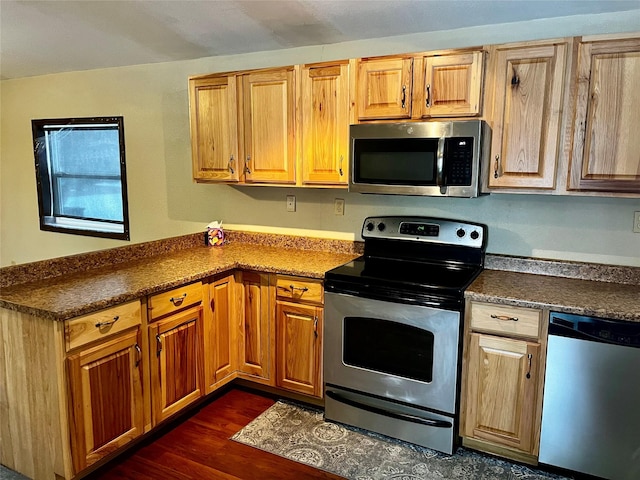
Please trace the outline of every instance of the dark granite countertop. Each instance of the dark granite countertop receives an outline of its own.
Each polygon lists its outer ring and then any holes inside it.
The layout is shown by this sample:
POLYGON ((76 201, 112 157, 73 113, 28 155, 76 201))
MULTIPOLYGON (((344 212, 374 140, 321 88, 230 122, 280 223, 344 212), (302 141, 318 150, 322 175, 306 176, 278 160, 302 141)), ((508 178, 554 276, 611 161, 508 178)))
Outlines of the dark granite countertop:
MULTIPOLYGON (((355 242, 230 231, 226 237, 231 241, 222 247, 207 247, 202 245, 202 234, 196 234, 11 267, 0 268, 0 307, 55 320, 64 320, 173 288, 237 268, 272 273, 287 274, 322 279, 326 271, 350 261, 362 253, 362 244, 355 242)), ((533 307, 600 317, 640 322, 640 268, 533 259, 488 254, 485 269, 464 293, 467 299, 517 306, 533 307)))
POLYGON ((464 293, 467 299, 524 307, 546 308, 551 310, 612 319, 640 322, 640 285, 626 284, 517 272, 485 269, 464 293))
POLYGON ((337 253, 244 243, 232 243, 221 247, 194 247, 108 266, 93 268, 56 277, 4 287, 0 289, 0 307, 15 310, 53 320, 64 320, 202 279, 237 268, 264 272, 286 274, 317 278, 323 278, 326 271, 349 261, 359 255, 352 253, 337 253))

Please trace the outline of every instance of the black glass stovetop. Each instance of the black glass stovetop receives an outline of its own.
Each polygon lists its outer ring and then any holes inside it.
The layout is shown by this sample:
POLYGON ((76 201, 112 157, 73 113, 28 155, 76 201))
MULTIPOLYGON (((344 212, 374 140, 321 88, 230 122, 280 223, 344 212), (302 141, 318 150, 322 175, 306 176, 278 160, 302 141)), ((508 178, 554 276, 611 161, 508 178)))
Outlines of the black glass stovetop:
POLYGON ((482 271, 482 267, 477 265, 459 264, 452 262, 436 262, 378 258, 369 258, 362 256, 346 264, 328 271, 325 275, 325 288, 330 291, 398 302, 439 306, 445 308, 457 309, 462 303, 464 291, 478 275, 482 271))

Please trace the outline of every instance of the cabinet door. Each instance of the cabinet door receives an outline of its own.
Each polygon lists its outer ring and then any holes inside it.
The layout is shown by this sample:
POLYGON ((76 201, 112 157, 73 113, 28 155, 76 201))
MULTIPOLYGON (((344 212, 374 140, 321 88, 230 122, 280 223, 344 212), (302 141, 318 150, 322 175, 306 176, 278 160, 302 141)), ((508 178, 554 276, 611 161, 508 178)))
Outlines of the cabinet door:
POLYGON ((295 89, 293 68, 288 68, 251 73, 243 75, 243 115, 244 137, 244 176, 246 182, 257 183, 295 183, 295 89))
POLYGON ((471 53, 428 57, 424 57, 425 71, 425 78, 422 93, 425 97, 414 92, 414 97, 419 97, 423 99, 421 105, 422 117, 452 117, 475 116, 480 113, 483 65, 483 52, 472 52, 471 53))
POLYGON ((301 124, 302 152, 301 156, 303 179, 303 184, 324 184, 347 185, 348 171, 349 99, 349 63, 343 63, 332 65, 311 65, 302 67, 301 91, 301 124))
POLYGON ((569 184, 569 189, 640 193, 640 88, 640 38, 627 40, 592 42, 582 43, 579 48, 577 83, 576 118, 569 184))
POLYGON ((138 341, 139 330, 135 329, 92 347, 86 347, 77 353, 68 356, 67 360, 69 380, 72 455, 74 470, 77 473, 118 449, 143 433, 144 427, 143 404, 143 395, 141 379, 141 366, 142 356, 138 341))
POLYGON ((234 292, 235 284, 233 275, 229 275, 212 282, 209 287, 209 305, 210 311, 206 312, 205 319, 205 329, 204 360, 206 395, 214 390, 224 380, 231 377, 236 369, 236 360, 235 321, 234 292))
POLYGON ((358 116, 359 120, 382 119, 402 119, 411 117, 411 105, 413 62, 412 58, 386 58, 382 59, 361 59, 358 64, 358 92, 357 96, 358 102, 358 116))
POLYGON ((492 139, 489 187, 500 187, 554 189, 555 183, 561 124, 560 117, 563 97, 567 43, 524 47, 499 47, 495 50, 494 93, 492 139))
POLYGON ((277 322, 276 330, 277 334, 277 386, 283 388, 307 395, 321 396, 322 378, 321 374, 322 326, 322 309, 318 307, 278 301, 276 318, 277 322))
POLYGON ((540 344, 494 336, 471 333, 470 337, 466 404, 464 436, 486 440, 530 453, 534 451, 534 434, 533 430, 540 349, 540 344))
POLYGON ((272 343, 273 338, 271 327, 273 315, 271 311, 273 304, 271 300, 271 291, 269 275, 252 272, 242 272, 241 290, 242 300, 242 319, 239 346, 239 371, 270 382, 273 378, 271 372, 272 343))
POLYGON ((195 180, 235 182, 239 180, 237 117, 236 76, 222 76, 213 78, 193 79, 189 81, 191 139, 192 152, 193 174, 195 180))
POLYGON ((203 376, 201 359, 202 353, 202 306, 187 310, 182 313, 172 315, 149 326, 150 343, 151 347, 152 414, 154 425, 165 419, 199 398, 202 394, 202 380, 203 376))

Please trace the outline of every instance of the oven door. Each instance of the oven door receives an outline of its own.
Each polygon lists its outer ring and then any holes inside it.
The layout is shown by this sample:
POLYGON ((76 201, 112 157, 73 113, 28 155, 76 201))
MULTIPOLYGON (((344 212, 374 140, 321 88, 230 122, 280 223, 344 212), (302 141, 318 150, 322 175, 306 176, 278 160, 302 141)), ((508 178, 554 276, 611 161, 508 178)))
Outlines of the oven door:
POLYGON ((344 294, 326 292, 325 297, 324 353, 324 383, 418 407, 447 413, 456 415, 460 330, 460 312, 422 306, 376 300, 344 294))

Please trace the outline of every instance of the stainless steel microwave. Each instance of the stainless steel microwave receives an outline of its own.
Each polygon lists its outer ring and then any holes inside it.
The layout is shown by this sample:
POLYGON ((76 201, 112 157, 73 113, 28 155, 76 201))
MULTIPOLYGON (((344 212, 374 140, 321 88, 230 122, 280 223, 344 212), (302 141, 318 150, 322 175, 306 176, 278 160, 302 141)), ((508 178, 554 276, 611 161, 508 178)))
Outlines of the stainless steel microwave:
POLYGON ((490 130, 486 122, 479 120, 464 121, 358 124, 350 126, 350 165, 349 190, 362 193, 462 197, 477 197, 480 192, 481 163, 490 145, 490 130))

